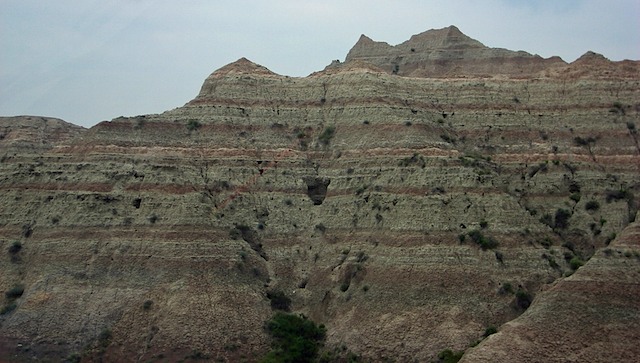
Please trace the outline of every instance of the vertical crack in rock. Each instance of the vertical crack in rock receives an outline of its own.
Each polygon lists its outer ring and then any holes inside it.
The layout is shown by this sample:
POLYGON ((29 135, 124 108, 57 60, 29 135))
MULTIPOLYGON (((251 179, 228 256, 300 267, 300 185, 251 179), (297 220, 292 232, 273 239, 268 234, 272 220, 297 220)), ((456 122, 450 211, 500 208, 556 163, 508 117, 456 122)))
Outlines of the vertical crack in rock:
POLYGON ((306 177, 302 179, 307 185, 307 194, 312 201, 314 205, 321 205, 326 197, 328 185, 330 184, 331 180, 325 177, 306 177))
POLYGON ((245 225, 237 225, 233 231, 232 229, 232 238, 236 237, 239 235, 244 241, 248 243, 251 248, 261 257, 266 261, 269 260, 264 250, 261 242, 260 237, 257 232, 252 229, 252 228, 245 225))

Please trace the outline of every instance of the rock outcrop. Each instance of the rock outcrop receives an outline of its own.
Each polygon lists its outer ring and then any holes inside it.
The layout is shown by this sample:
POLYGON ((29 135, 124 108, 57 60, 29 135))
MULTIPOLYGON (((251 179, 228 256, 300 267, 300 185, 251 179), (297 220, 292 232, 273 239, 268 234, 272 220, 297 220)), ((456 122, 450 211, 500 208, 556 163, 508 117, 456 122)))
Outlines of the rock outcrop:
POLYGON ((435 30, 430 30, 413 36, 407 41, 395 46, 382 42, 377 42, 363 35, 349 52, 345 61, 360 59, 372 63, 390 73, 403 76, 418 77, 486 77, 505 76, 517 78, 529 78, 546 69, 567 65, 560 57, 552 57, 547 59, 521 51, 514 51, 498 48, 490 48, 464 34, 455 25, 446 28, 435 30))
MULTIPOLYGON (((604 333, 590 335, 591 348, 537 356, 550 360, 607 361, 599 348, 615 338, 610 357, 637 357, 639 247, 636 242, 640 163, 638 132, 640 85, 636 62, 614 63, 590 55, 569 65, 516 52, 490 50, 452 28, 414 36, 405 46, 421 54, 427 47, 458 51, 460 58, 436 54, 465 72, 442 70, 433 78, 414 61, 403 63, 395 76, 380 59, 395 59, 397 50, 361 38, 346 62, 302 78, 281 76, 242 58, 207 77, 198 95, 185 106, 159 114, 114 119, 87 130, 65 127, 57 134, 46 133, 38 119, 21 119, 32 138, 24 142, 45 143, 48 147, 24 153, 2 140, 0 171, 0 250, 0 287, 6 292, 0 323, 0 355, 10 361, 74 359, 116 361, 172 361, 203 358, 222 361, 257 361, 270 347, 263 323, 273 314, 269 298, 279 291, 292 300, 291 309, 327 326, 326 353, 345 359, 349 351, 368 361, 434 361, 442 350, 467 351, 464 360, 532 360, 540 349, 558 348, 558 339, 575 348, 585 331, 604 333), (522 69, 485 77, 497 58, 522 69), (557 319, 556 309, 579 318, 576 329, 567 328, 568 319, 557 319), (493 61, 472 66, 481 55, 493 61), (631 332, 619 328, 629 318, 631 332), (494 326, 499 333, 483 338, 494 326)), ((1 118, 0 128, 13 131, 16 119, 1 118)))

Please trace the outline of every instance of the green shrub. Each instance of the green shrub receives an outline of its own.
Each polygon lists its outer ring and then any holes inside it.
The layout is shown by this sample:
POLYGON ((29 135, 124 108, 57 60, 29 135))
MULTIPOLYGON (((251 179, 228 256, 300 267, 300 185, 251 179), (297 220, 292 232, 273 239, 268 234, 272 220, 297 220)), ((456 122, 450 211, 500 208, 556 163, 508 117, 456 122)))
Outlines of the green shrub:
POLYGON ((584 261, 582 261, 579 257, 575 256, 569 261, 570 267, 574 270, 576 270, 583 265, 584 265, 584 261))
POLYGON ((597 211, 600 207, 599 203, 597 201, 591 200, 592 201, 588 201, 585 205, 585 210, 590 211, 597 211))
POLYGON ((22 247, 22 246, 21 242, 17 241, 15 241, 10 245, 8 250, 9 254, 14 255, 21 251, 22 247))
POLYGON ((482 250, 493 249, 495 248, 499 245, 497 241, 490 237, 486 237, 478 230, 474 230, 470 232, 469 231, 468 235, 474 242, 480 246, 482 250))
POLYGON ((17 308, 17 306, 15 302, 13 302, 6 305, 1 309, 0 310, 0 315, 4 315, 8 314, 17 308))
POLYGON ((143 304, 143 309, 146 310, 150 310, 151 306, 152 306, 153 302, 152 300, 146 300, 143 304))
POLYGON ((326 330, 324 325, 317 325, 303 315, 297 315, 278 312, 266 323, 266 328, 273 340, 272 349, 262 360, 263 363, 306 363, 315 362, 320 346, 326 335, 326 330))
POLYGON ((455 363, 459 361, 462 357, 464 353, 464 351, 460 351, 454 352, 450 349, 446 349, 442 351, 438 354, 438 356, 439 362, 444 363, 455 363))
POLYGON ((533 299, 531 295, 527 292, 521 289, 519 289, 516 293, 516 305, 520 308, 524 310, 526 310, 530 305, 533 299))
POLYGON ((553 228, 553 219, 551 215, 547 213, 546 213, 538 220, 542 223, 548 226, 553 228))
POLYGON ((322 144, 327 145, 328 145, 335 134, 335 127, 333 126, 327 126, 319 136, 319 140, 322 144))
POLYGON ((512 284, 508 282, 503 282, 499 290, 500 295, 501 294, 505 294, 507 293, 511 294, 514 292, 513 289, 512 284))
POLYGON ((624 199, 628 199, 628 200, 633 198, 632 193, 625 189, 621 189, 619 190, 610 190, 606 191, 606 199, 607 203, 614 201, 616 202, 624 199))
POLYGON ((209 354, 204 353, 199 350, 195 349, 197 350, 193 350, 190 354, 186 356, 186 358, 194 360, 208 360, 211 358, 209 354))
POLYGON ((617 101, 613 103, 609 111, 609 112, 617 114, 621 114, 624 115, 625 113, 624 106, 619 102, 617 101))
POLYGON ((493 334, 497 333, 497 328, 493 326, 489 326, 491 327, 486 328, 484 333, 483 336, 485 338, 493 334))
POLYGON ((17 285, 5 292, 5 297, 9 300, 14 300, 22 296, 24 292, 24 287, 21 285, 17 285))
POLYGON ((78 353, 73 353, 66 358, 65 363, 80 363, 82 358, 78 353))
POLYGON ((190 119, 187 124, 187 129, 190 131, 194 131, 200 128, 202 125, 196 120, 190 119))
POLYGON ((342 292, 346 292, 349 289, 350 285, 350 284, 346 282, 343 282, 340 287, 340 289, 342 292))
POLYGON ((570 195, 570 199, 576 203, 578 203, 580 201, 581 197, 580 193, 573 193, 570 195))
POLYGON ((579 137, 575 137, 574 139, 574 143, 578 146, 588 146, 596 142, 596 138, 592 137, 585 138, 579 137))
POLYGON ((554 228, 557 229, 566 229, 569 225, 569 218, 571 217, 571 213, 569 210, 563 209, 558 209, 556 212, 555 217, 554 228))
POLYGON ((112 333, 110 329, 106 328, 98 335, 97 342, 99 347, 105 348, 110 345, 112 337, 112 333))

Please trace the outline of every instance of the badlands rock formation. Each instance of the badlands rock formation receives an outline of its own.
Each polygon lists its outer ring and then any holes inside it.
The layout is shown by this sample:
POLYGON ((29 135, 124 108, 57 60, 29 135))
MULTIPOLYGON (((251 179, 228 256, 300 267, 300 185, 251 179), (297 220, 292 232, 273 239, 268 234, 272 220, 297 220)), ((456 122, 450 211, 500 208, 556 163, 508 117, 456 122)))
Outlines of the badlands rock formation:
POLYGON ((159 114, 113 119, 86 130, 57 120, 25 117, 1 118, 0 245, 2 252, 0 287, 6 292, 0 317, 0 356, 9 361, 49 360, 118 361, 257 361, 270 349, 263 323, 274 314, 268 297, 279 291, 292 300, 291 309, 327 326, 324 354, 346 360, 350 353, 365 361, 430 362, 445 350, 464 351, 463 361, 631 361, 639 355, 640 305, 640 251, 637 220, 640 167, 639 123, 640 77, 638 62, 611 62, 591 52, 570 65, 556 58, 546 60, 520 52, 489 49, 452 27, 421 34, 394 48, 361 37, 344 62, 303 78, 281 76, 243 58, 210 74, 197 96, 185 106, 159 114), (403 56, 396 73, 390 66, 406 49, 416 57, 403 56))

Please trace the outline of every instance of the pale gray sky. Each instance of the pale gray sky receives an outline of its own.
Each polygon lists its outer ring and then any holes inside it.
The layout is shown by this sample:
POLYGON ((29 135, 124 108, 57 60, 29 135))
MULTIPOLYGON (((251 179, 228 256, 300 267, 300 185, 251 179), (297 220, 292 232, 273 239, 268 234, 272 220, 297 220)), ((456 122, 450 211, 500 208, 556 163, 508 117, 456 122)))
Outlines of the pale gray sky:
POLYGON ((489 46, 525 51, 545 57, 557 55, 570 63, 589 50, 600 53, 612 60, 640 59, 640 0, 368 0, 264 0, 209 1, 201 0, 0 0, 0 115, 38 115, 56 117, 87 127, 121 115, 126 116, 161 112, 181 106, 197 95, 203 81, 211 72, 243 56, 282 75, 303 76, 322 69, 334 59, 343 59, 362 33, 376 40, 397 44, 420 32, 455 25, 465 34, 489 46))

